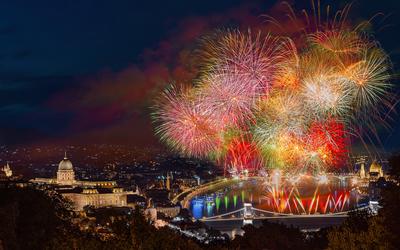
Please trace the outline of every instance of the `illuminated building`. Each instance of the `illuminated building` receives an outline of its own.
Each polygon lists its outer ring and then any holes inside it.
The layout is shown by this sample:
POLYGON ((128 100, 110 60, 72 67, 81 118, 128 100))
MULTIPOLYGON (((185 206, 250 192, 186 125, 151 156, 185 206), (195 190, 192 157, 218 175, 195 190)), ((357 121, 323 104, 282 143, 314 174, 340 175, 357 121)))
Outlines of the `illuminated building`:
POLYGON ((85 206, 103 207, 110 206, 120 207, 123 206, 127 206, 127 195, 136 193, 129 191, 125 191, 121 188, 78 188, 72 189, 66 189, 56 190, 64 197, 72 201, 74 206, 74 210, 79 211, 83 210, 85 206))
POLYGON ((360 156, 355 159, 355 164, 360 166, 358 172, 359 177, 364 180, 364 182, 372 181, 376 180, 381 177, 384 177, 383 166, 380 164, 385 162, 379 161, 373 160, 372 162, 366 170, 367 165, 369 161, 367 156, 360 156))
POLYGON ((5 177, 9 178, 12 177, 13 172, 12 171, 9 165, 9 163, 8 163, 1 169, 5 177))
POLYGON ((65 153, 63 160, 61 160, 58 166, 57 174, 56 178, 36 178, 29 181, 37 184, 42 184, 62 186, 83 187, 98 187, 111 188, 116 186, 116 181, 84 181, 76 180, 72 162, 67 158, 65 153))
POLYGON ((374 160, 370 166, 369 173, 369 178, 376 179, 384 176, 383 172, 382 167, 380 164, 375 161, 374 160))
POLYGON ((180 210, 180 207, 178 206, 158 206, 157 205, 156 210, 158 213, 162 213, 166 216, 171 218, 175 217, 179 214, 180 210))
POLYGON ((61 185, 73 185, 75 182, 75 175, 71 161, 67 158, 67 157, 65 152, 64 158, 59 164, 57 174, 57 183, 59 183, 61 185))
POLYGON ((54 187, 56 191, 66 198, 72 201, 74 206, 74 210, 78 211, 83 210, 85 206, 103 207, 108 206, 128 206, 127 199, 128 195, 138 194, 138 190, 134 191, 124 191, 123 188, 115 187, 117 186, 115 181, 82 181, 76 180, 72 162, 67 157, 65 153, 64 159, 59 162, 56 178, 36 178, 30 181, 30 182, 41 185, 50 185, 54 187))
POLYGON ((361 163, 360 172, 360 178, 364 179, 365 178, 366 178, 365 168, 365 164, 363 163, 361 163))
POLYGON ((154 208, 147 208, 146 210, 145 208, 144 214, 146 218, 152 221, 156 221, 157 219, 157 210, 154 208))
POLYGON ((167 172, 166 185, 166 189, 169 190, 171 189, 171 182, 170 184, 171 180, 170 181, 171 177, 170 176, 167 172))

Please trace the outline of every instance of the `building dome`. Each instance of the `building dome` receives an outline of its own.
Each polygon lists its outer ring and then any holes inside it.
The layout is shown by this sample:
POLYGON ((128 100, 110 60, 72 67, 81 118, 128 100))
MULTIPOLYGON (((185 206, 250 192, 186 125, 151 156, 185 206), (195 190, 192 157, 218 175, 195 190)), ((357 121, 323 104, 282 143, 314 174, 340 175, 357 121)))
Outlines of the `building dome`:
POLYGON ((382 166, 375 161, 370 165, 370 167, 369 172, 380 173, 382 170, 382 166))
POLYGON ((65 155, 63 160, 59 162, 58 170, 73 170, 73 166, 71 162, 67 157, 66 155, 65 155))

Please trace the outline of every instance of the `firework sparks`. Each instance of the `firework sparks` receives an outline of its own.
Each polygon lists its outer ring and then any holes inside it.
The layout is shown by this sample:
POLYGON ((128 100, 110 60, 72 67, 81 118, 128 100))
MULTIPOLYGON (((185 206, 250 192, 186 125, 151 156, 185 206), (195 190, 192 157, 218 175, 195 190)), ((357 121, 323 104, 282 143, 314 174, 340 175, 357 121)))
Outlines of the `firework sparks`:
MULTIPOLYGON (((311 16, 304 12, 304 22, 296 22, 298 18, 292 9, 289 15, 294 22, 304 24, 300 30, 305 34, 296 37, 296 42, 289 37, 276 37, 259 32, 254 35, 250 32, 244 33, 237 31, 220 31, 214 36, 204 38, 200 55, 200 73, 192 88, 178 91, 174 88, 167 90, 155 109, 154 118, 158 125, 156 130, 161 139, 178 152, 190 156, 207 157, 230 168, 240 171, 264 167, 285 170, 297 173, 306 172, 318 173, 333 167, 343 166, 348 156, 350 136, 361 136, 360 128, 364 126, 374 131, 373 125, 374 119, 380 119, 382 110, 391 107, 392 103, 388 93, 391 87, 389 59, 376 42, 359 31, 361 26, 351 27, 345 21, 350 7, 347 6, 330 20, 328 15, 324 22, 319 11, 317 15, 311 16)), ((314 197, 308 213, 328 203, 319 197, 314 197)), ((304 209, 302 204, 293 197, 294 209, 304 209)), ((286 209, 289 202, 277 204, 281 209, 286 209)))
POLYGON ((160 135, 161 139, 174 149, 188 155, 193 156, 203 157, 216 149, 218 142, 218 136, 217 129, 214 125, 213 121, 210 116, 200 108, 200 107, 190 94, 183 92, 179 92, 173 87, 164 91, 163 101, 158 104, 157 111, 153 114, 154 120, 160 123, 156 131, 156 133, 160 135))

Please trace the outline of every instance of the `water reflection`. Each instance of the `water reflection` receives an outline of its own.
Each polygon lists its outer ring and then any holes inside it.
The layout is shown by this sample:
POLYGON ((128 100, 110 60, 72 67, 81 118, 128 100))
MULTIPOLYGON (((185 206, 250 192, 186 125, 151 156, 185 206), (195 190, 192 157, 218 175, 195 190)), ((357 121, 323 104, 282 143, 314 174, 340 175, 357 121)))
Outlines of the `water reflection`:
POLYGON ((361 197, 359 193, 351 185, 350 180, 345 180, 337 178, 331 178, 328 184, 321 185, 313 179, 304 179, 294 185, 287 181, 273 184, 256 179, 246 180, 241 181, 216 190, 211 190, 192 199, 190 203, 190 207, 193 217, 197 219, 204 217, 209 217, 223 214, 237 210, 243 207, 243 203, 252 203, 253 207, 264 210, 278 213, 293 214, 319 214, 332 213, 350 210, 356 207, 361 197))

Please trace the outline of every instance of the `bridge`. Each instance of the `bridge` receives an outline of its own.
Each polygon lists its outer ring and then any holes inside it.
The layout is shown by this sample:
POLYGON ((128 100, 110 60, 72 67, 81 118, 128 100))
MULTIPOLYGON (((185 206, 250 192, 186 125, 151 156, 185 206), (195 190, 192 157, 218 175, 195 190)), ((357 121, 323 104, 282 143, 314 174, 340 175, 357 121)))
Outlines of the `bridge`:
MULTIPOLYGON (((260 209, 253 207, 251 203, 245 203, 243 208, 238 209, 230 212, 214 216, 201 218, 200 220, 204 222, 230 221, 239 221, 243 220, 243 224, 253 224, 253 220, 269 220, 278 221, 283 220, 306 219, 323 218, 327 219, 332 218, 344 218, 348 217, 349 211, 343 212, 332 213, 322 214, 287 214, 269 211, 260 209)), ((371 209, 374 211, 376 207, 370 204, 356 209, 356 210, 371 209)))
MULTIPOLYGON (((189 208, 190 200, 198 195, 203 193, 209 190, 216 189, 235 183, 245 180, 256 180, 254 179, 264 180, 265 178, 261 176, 251 176, 253 177, 237 178, 222 178, 197 186, 187 189, 180 193, 171 200, 172 203, 176 204, 180 203, 184 208, 189 208)), ((335 177, 341 179, 351 178, 355 176, 352 172, 347 174, 342 174, 339 176, 335 176, 331 174, 328 176, 335 177)))
POLYGON ((180 203, 184 208, 188 208, 190 203, 190 200, 197 196, 198 195, 207 191, 207 190, 220 188, 221 187, 241 181, 240 179, 232 179, 225 178, 221 179, 218 179, 214 181, 198 186, 192 188, 184 191, 173 198, 172 203, 176 204, 180 202, 180 203))
MULTIPOLYGON (((204 217, 198 220, 205 222, 232 221, 243 221, 244 224, 249 224, 256 220, 288 221, 307 221, 311 224, 310 220, 317 221, 323 221, 324 219, 332 221, 339 221, 340 218, 345 219, 348 215, 349 210, 344 212, 338 211, 324 214, 314 213, 309 213, 305 212, 300 214, 282 213, 269 210, 265 210, 253 207, 251 203, 243 203, 243 207, 230 212, 209 217, 204 217)), ((191 201, 196 197, 205 193, 211 190, 217 190, 243 181, 244 179, 236 178, 223 178, 186 190, 178 195, 172 200, 175 204, 180 203, 183 208, 190 208, 191 201)), ((346 175, 337 176, 331 175, 329 176, 343 180, 354 177, 353 175, 350 174, 346 175)), ((362 207, 357 208, 357 210, 368 208, 372 208, 372 212, 378 209, 366 204, 362 207)), ((253 177, 247 177, 245 180, 250 180, 259 179, 263 181, 266 179, 262 177, 255 176, 253 177)))

